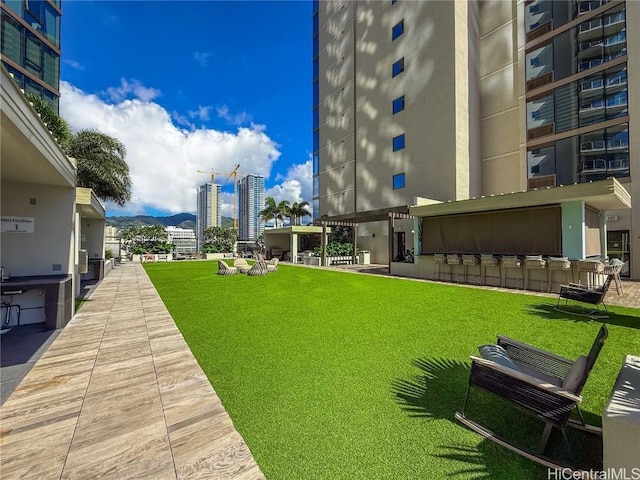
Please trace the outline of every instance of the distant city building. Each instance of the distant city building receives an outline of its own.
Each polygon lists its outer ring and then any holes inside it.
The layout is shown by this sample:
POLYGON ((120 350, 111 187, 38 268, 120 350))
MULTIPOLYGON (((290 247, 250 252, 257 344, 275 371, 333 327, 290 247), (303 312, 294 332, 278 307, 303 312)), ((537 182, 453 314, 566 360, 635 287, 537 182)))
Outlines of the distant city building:
POLYGON ((264 188, 264 177, 256 175, 248 175, 237 182, 239 207, 238 240, 243 241, 254 241, 258 239, 260 235, 264 230, 264 225, 261 221, 260 217, 260 213, 264 208, 265 201, 264 188))
POLYGON ((220 198, 221 192, 221 186, 213 183, 206 183, 198 187, 197 196, 197 211, 196 220, 197 248, 200 249, 204 242, 204 231, 211 227, 221 226, 220 198))
POLYGON ((167 242, 174 245, 174 253, 185 254, 190 254, 197 251, 197 241, 195 233, 192 229, 185 229, 172 226, 169 226, 164 229, 168 235, 167 242))
POLYGON ((60 65, 60 46, 61 0, 37 1, 11 1, 3 0, 1 4, 1 58, 3 66, 11 73, 19 86, 27 93, 38 95, 49 101, 58 112, 60 65))

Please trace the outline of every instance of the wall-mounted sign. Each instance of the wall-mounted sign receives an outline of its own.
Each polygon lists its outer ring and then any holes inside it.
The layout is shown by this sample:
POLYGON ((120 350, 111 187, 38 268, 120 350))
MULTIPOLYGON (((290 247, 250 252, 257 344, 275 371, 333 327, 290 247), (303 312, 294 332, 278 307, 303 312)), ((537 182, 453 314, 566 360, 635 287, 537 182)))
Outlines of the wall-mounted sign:
POLYGON ((2 216, 1 219, 1 233, 34 233, 34 217, 2 216))

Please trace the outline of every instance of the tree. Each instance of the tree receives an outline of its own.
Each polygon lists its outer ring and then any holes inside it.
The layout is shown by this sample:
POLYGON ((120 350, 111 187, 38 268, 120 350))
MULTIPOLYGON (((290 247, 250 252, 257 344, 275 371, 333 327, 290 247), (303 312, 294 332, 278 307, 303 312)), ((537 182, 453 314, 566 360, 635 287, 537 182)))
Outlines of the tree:
POLYGON ((290 213, 293 218, 293 225, 300 225, 302 220, 305 216, 309 216, 311 215, 308 209, 309 205, 310 204, 306 201, 299 202, 301 203, 295 202, 290 206, 290 213))
POLYGON ((275 225, 277 228, 278 211, 278 207, 274 198, 270 196, 265 198, 265 208, 260 212, 260 216, 263 221, 266 222, 273 220, 275 221, 275 225))
POLYGON ((120 233, 120 237, 129 252, 133 254, 156 253, 170 253, 173 249, 173 245, 167 242, 168 235, 163 225, 158 224, 156 225, 137 225, 129 227, 120 233))
POLYGON ((288 217, 290 220, 290 224, 291 222, 291 209, 290 204, 288 200, 283 200, 278 203, 277 209, 278 211, 278 218, 283 221, 282 222, 284 226, 284 219, 288 217))
POLYGON ((204 236, 203 253, 212 253, 233 252, 237 239, 237 231, 235 228, 225 227, 209 227, 204 232, 204 236))
POLYGON ((98 197, 106 201, 112 201, 123 207, 131 197, 131 182, 128 165, 125 160, 126 148, 119 140, 104 133, 92 130, 83 130, 74 135, 70 131, 68 124, 53 108, 47 101, 38 96, 30 94, 26 97, 33 105, 35 109, 59 143, 66 154, 77 160, 77 186, 91 188, 98 197))
POLYGON ((77 159, 78 166, 77 181, 77 186, 91 188, 100 199, 112 201, 123 207, 131 197, 131 182, 128 165, 125 160, 126 148, 120 141, 106 134, 93 130, 82 130, 74 136, 70 146, 69 155, 77 159))

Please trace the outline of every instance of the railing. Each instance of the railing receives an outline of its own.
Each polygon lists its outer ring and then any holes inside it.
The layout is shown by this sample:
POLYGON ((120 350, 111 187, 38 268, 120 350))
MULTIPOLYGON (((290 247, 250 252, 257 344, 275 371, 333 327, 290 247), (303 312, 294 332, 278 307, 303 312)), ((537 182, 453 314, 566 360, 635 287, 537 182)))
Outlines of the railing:
POLYGON ((578 28, 579 33, 583 33, 603 27, 602 26, 602 20, 601 18, 597 18, 590 21, 580 24, 578 28))
POLYGON ((607 0, 593 0, 591 1, 583 2, 579 4, 578 9, 578 14, 580 15, 586 13, 599 7, 603 5, 609 1, 607 0))
POLYGON ((581 151, 586 151, 605 150, 605 141, 603 140, 595 140, 597 141, 585 142, 581 143, 581 151))
POLYGON ((622 160, 620 159, 616 160, 594 159, 592 160, 583 160, 581 163, 581 173, 592 172, 596 172, 618 170, 625 170, 629 169, 629 159, 622 160))

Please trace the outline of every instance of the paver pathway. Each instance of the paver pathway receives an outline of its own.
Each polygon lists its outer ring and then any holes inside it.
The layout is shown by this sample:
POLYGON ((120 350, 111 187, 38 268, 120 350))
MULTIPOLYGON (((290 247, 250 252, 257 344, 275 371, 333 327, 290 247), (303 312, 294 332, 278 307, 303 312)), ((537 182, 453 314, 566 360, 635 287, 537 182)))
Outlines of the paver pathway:
POLYGON ((122 264, 110 273, 0 409, 0 475, 2 479, 56 478, 83 479, 91 478, 182 479, 198 478, 247 480, 264 478, 243 439, 237 431, 208 380, 196 361, 144 270, 140 264, 122 264))

